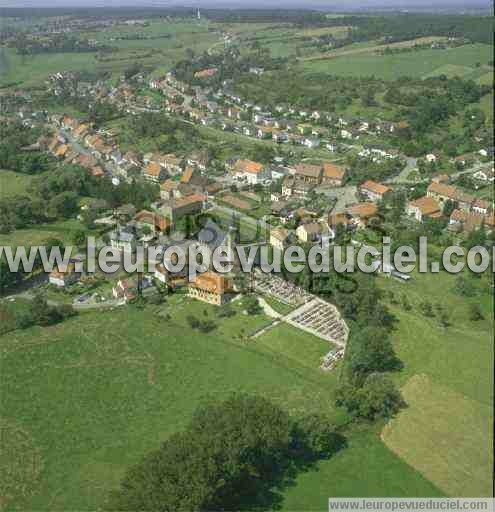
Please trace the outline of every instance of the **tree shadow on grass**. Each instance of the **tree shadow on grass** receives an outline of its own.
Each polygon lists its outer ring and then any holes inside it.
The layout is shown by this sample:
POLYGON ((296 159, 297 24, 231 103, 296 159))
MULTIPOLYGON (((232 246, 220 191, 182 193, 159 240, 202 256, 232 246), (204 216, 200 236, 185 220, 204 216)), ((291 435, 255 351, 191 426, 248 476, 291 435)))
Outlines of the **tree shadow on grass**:
POLYGON ((242 479, 242 488, 237 487, 237 493, 222 496, 209 510, 261 512, 271 510, 281 510, 284 499, 284 492, 288 489, 295 486, 299 475, 311 471, 318 471, 318 462, 329 459, 347 446, 346 438, 341 434, 333 433, 329 445, 329 449, 324 452, 314 450, 305 443, 298 443, 289 450, 283 460, 276 464, 268 465, 258 475, 244 475, 242 479))

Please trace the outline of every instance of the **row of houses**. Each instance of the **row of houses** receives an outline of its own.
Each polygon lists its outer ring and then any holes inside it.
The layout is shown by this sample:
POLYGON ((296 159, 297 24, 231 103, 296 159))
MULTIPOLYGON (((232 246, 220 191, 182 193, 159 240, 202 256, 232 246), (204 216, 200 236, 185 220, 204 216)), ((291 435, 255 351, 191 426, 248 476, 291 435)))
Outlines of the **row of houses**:
MULTIPOLYGON (((281 143, 291 142, 313 148, 317 147, 323 142, 322 138, 329 135, 329 127, 342 139, 357 139, 361 135, 366 133, 383 134, 409 128, 407 122, 403 121, 395 123, 381 120, 372 121, 361 119, 348 119, 318 110, 308 111, 285 105, 277 106, 273 113, 249 101, 245 101, 229 90, 230 84, 227 80, 221 90, 213 91, 206 87, 192 87, 175 79, 172 72, 163 78, 150 80, 149 88, 162 90, 168 96, 165 102, 167 111, 182 114, 194 121, 208 126, 216 125, 227 131, 235 131, 250 137, 256 137, 262 139, 271 139, 281 143), (173 91, 183 93, 193 93, 193 100, 191 104, 177 105, 173 91)), ((377 155, 388 158, 394 158, 398 155, 392 150, 386 151, 376 148, 377 155)), ((212 70, 204 70, 199 72, 208 74, 212 70)), ((334 144, 329 144, 329 150, 334 150, 334 144)))
MULTIPOLYGON (((95 167, 98 160, 112 163, 118 176, 125 179, 129 179, 131 170, 136 174, 140 174, 147 180, 154 183, 162 183, 168 178, 179 175, 189 166, 202 172, 206 171, 209 161, 208 153, 204 151, 196 151, 184 158, 173 154, 148 153, 140 156, 131 150, 123 154, 115 144, 106 140, 107 136, 99 132, 94 132, 89 123, 82 123, 69 116, 54 116, 52 120, 60 129, 69 131, 71 136, 82 144, 88 149, 92 157, 91 161, 95 167)), ((59 132, 54 138, 57 142, 51 150, 57 156, 66 158, 66 153, 71 150, 71 145, 66 141, 64 136, 59 132)), ((82 156, 75 152, 74 157, 82 156)))
POLYGON ((444 217, 447 205, 450 205, 449 230, 460 232, 464 231, 467 232, 480 227, 484 225, 487 230, 494 230, 494 224, 493 203, 476 197, 460 190, 456 186, 434 181, 428 186, 426 195, 422 197, 409 202, 407 206, 407 214, 422 223, 425 219, 438 219, 444 217))

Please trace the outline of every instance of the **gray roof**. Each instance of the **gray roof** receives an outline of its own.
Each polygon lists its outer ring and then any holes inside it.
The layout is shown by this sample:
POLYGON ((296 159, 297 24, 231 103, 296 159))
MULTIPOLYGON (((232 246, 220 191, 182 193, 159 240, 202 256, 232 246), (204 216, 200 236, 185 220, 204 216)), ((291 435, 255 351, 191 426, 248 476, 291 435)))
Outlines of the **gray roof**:
POLYGON ((220 246, 224 243, 227 236, 227 233, 222 230, 219 226, 209 219, 206 224, 200 231, 197 237, 199 242, 206 245, 213 250, 220 246))

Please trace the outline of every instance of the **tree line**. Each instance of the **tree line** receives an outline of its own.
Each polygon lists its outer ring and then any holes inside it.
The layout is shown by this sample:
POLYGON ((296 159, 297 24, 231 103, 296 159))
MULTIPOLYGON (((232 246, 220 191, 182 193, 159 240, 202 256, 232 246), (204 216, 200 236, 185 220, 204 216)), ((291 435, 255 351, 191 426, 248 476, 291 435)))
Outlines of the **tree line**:
POLYGON ((23 55, 32 55, 44 53, 69 53, 98 52, 112 51, 112 47, 101 45, 97 45, 87 40, 61 34, 39 37, 31 37, 21 32, 14 40, 12 44, 18 54, 23 55))

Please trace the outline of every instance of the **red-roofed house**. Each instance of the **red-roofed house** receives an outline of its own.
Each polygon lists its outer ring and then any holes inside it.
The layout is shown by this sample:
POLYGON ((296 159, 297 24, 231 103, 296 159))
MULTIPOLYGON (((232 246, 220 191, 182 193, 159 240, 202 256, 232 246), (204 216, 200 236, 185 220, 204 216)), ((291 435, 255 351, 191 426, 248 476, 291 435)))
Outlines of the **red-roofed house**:
POLYGON ((345 178, 346 170, 342 167, 326 161, 323 165, 322 183, 327 185, 339 187, 343 185, 343 182, 345 178))
POLYGON ((441 217, 442 212, 442 208, 438 201, 432 197, 427 197, 425 196, 412 201, 408 203, 407 210, 407 214, 414 217, 418 222, 422 222, 426 218, 437 218, 441 217))
POLYGON ((238 160, 234 166, 234 172, 237 178, 245 179, 250 184, 256 184, 262 181, 267 178, 267 174, 265 168, 261 163, 250 160, 238 160))
POLYGON ((165 169, 161 167, 159 163, 155 162, 150 162, 143 170, 143 175, 146 180, 156 183, 159 183, 164 180, 167 176, 165 169))
POLYGON ((385 194, 391 190, 390 188, 380 183, 370 180, 368 180, 359 186, 359 190, 361 194, 362 194, 368 199, 372 201, 377 201, 382 199, 385 194))

